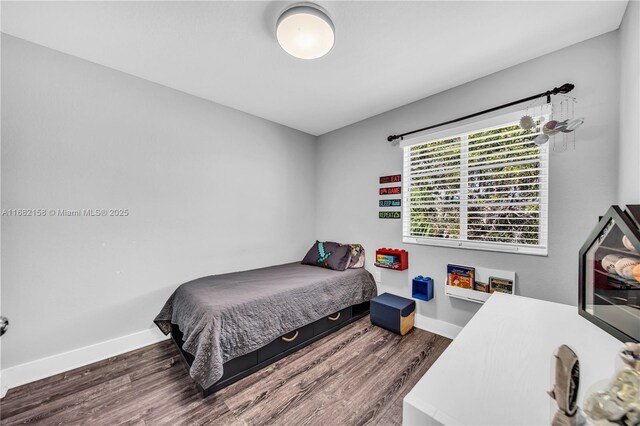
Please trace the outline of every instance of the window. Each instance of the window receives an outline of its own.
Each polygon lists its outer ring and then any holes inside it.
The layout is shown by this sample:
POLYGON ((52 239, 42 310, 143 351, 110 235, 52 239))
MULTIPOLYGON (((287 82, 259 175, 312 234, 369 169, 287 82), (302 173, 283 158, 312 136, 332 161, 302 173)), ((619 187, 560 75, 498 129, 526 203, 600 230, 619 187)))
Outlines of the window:
POLYGON ((519 127, 519 118, 527 113, 521 111, 504 115, 410 141, 404 142, 403 195, 403 242, 542 255, 547 255, 548 145, 539 146, 532 141, 539 134, 541 126, 548 118, 548 108, 543 113, 536 116, 536 127, 526 131, 519 127))

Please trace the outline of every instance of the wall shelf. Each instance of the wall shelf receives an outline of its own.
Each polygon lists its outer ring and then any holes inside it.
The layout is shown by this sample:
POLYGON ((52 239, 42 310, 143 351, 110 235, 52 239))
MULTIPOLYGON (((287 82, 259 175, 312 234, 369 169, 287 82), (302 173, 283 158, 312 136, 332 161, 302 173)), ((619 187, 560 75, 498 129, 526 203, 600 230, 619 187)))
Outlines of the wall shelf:
MULTIPOLYGON (((445 279, 445 294, 451 297, 482 304, 488 300, 492 293, 447 285, 445 279)), ((512 271, 508 271, 479 267, 475 267, 475 280, 485 283, 488 285, 490 277, 495 277, 512 280, 515 293, 516 279, 516 273, 512 271)))
POLYGON ((433 288, 434 284, 432 279, 429 277, 425 277, 419 276, 412 279, 412 298, 421 300, 426 301, 433 299, 434 293, 433 288))
POLYGON ((408 252, 405 250, 394 249, 388 248, 382 248, 377 250, 376 251, 376 260, 374 264, 377 267, 399 271, 408 269, 408 252), (382 263, 377 260, 379 255, 382 256, 387 256, 395 258, 397 261, 393 264, 382 263))
POLYGON ((491 293, 477 291, 475 290, 445 285, 445 294, 451 297, 462 299, 477 303, 483 303, 491 297, 491 293))

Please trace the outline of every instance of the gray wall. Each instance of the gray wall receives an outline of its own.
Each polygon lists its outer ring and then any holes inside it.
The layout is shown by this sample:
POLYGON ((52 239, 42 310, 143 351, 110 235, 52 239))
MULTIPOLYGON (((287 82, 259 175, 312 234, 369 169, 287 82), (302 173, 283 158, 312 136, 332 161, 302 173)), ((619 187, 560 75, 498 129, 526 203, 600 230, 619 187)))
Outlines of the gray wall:
POLYGON ((618 187, 620 204, 640 204, 640 51, 640 1, 629 1, 627 9, 619 30, 620 36, 620 127, 619 183, 618 187))
POLYGON ((315 202, 315 137, 231 109, 2 34, 2 208, 44 208, 48 209, 129 208, 129 217, 2 217, 2 313, 11 319, 11 331, 2 338, 2 368, 148 329, 162 304, 179 283, 205 275, 282 263, 300 259, 314 240, 315 202))
POLYGON ((480 305, 444 296, 444 284, 447 262, 517 271, 517 294, 569 304, 577 304, 577 272, 578 250, 599 218, 616 199, 618 150, 618 34, 614 32, 584 42, 327 134, 320 137, 318 147, 317 238, 363 243, 369 252, 368 262, 371 269, 374 250, 379 247, 397 247, 409 250, 409 272, 382 271, 381 291, 390 291, 399 294, 410 294, 410 278, 420 274, 435 277, 436 295, 432 302, 419 302, 418 312, 424 315, 463 326, 480 305), (576 150, 550 154, 549 256, 542 257, 401 244, 401 221, 377 219, 378 176, 402 172, 402 150, 386 142, 386 136, 440 122, 543 91, 566 82, 576 83, 575 95, 579 101, 576 107, 576 115, 586 117, 586 123, 577 132, 576 150))

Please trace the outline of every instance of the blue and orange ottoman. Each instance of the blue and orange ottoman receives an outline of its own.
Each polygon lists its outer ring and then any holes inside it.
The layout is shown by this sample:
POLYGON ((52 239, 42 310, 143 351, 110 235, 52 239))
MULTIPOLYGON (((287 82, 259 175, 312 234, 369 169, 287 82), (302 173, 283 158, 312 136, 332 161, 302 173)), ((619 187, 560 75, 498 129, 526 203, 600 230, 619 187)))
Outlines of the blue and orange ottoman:
POLYGON ((414 300, 387 293, 384 293, 371 299, 370 304, 370 319, 373 324, 403 336, 413 329, 415 318, 415 311, 416 305, 414 300))

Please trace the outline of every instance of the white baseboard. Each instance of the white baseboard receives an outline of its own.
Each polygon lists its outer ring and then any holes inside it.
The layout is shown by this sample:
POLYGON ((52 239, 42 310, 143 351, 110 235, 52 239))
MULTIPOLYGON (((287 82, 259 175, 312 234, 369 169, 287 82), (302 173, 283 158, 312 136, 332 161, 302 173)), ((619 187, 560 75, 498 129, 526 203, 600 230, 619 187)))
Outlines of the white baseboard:
POLYGON ((146 330, 77 349, 11 367, 0 371, 0 398, 4 397, 8 389, 61 373, 137 349, 170 338, 162 334, 158 328, 151 328, 146 330))
POLYGON ((453 339, 457 336, 462 329, 462 327, 443 321, 431 318, 420 314, 416 314, 415 321, 415 327, 419 328, 426 331, 443 336, 448 338, 453 339))

